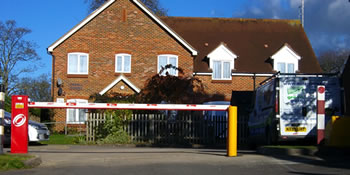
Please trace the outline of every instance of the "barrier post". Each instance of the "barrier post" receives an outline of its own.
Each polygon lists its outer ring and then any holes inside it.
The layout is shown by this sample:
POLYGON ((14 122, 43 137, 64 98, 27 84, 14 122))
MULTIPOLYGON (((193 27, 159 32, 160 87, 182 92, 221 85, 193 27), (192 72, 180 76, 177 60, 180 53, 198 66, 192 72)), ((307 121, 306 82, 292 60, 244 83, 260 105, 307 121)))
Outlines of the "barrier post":
POLYGON ((5 135, 4 129, 4 125, 5 111, 4 106, 5 108, 5 92, 4 85, 2 84, 0 84, 0 154, 4 154, 3 150, 4 140, 4 133, 5 135))
POLYGON ((28 122, 29 118, 28 113, 28 96, 19 96, 15 95, 17 96, 12 96, 12 110, 11 117, 12 115, 11 124, 11 153, 28 153, 28 122))
POLYGON ((319 145, 324 140, 325 134, 325 90, 326 92, 325 86, 321 85, 319 86, 317 86, 317 144, 319 145))
POLYGON ((229 106, 228 111, 228 121, 227 128, 228 133, 227 138, 227 156, 230 157, 236 157, 237 155, 237 106, 229 106))

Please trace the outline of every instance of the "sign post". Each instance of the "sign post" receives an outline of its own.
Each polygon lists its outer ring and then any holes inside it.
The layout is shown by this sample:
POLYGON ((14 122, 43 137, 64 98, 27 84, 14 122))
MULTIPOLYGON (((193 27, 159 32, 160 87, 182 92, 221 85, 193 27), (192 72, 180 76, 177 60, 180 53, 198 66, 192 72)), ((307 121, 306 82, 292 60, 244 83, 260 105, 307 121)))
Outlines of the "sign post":
POLYGON ((11 133, 11 153, 28 153, 28 116, 28 96, 12 96, 12 102, 11 133))
POLYGON ((324 138, 325 136, 325 86, 317 86, 317 144, 320 144, 324 138))

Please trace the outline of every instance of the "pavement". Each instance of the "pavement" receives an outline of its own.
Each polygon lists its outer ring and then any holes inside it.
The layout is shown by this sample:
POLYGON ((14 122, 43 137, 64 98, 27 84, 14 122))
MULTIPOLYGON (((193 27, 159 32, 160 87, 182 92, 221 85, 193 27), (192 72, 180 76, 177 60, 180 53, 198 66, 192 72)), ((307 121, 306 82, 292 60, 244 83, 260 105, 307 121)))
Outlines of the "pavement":
POLYGON ((343 174, 350 174, 350 161, 336 160, 329 161, 316 156, 302 155, 261 155, 254 151, 244 150, 238 150, 238 157, 226 157, 226 150, 222 149, 162 148, 150 148, 102 146, 61 145, 60 145, 43 145, 39 146, 29 146, 29 153, 35 155, 40 156, 42 163, 34 169, 14 170, 0 173, 12 175, 19 174, 48 174, 53 175, 60 174, 82 174, 86 175, 99 174, 121 174, 125 175, 140 174, 152 175, 165 174, 179 174, 183 175, 190 174, 210 175, 217 174, 244 174, 267 174, 271 175, 288 174, 304 175, 343 174))

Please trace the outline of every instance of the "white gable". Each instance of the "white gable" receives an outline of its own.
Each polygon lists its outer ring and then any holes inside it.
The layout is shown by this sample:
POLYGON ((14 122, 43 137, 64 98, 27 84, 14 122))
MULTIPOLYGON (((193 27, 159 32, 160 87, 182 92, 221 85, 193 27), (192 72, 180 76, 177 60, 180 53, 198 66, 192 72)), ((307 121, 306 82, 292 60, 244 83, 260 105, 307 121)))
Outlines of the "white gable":
MULTIPOLYGON (((93 12, 87 17, 72 29, 58 40, 48 47, 48 52, 53 52, 54 49, 63 42, 76 32, 93 19, 99 14, 107 8, 117 0, 109 0, 99 8, 93 12)), ((153 19, 159 25, 164 29, 173 37, 189 50, 192 54, 192 55, 196 56, 197 55, 197 51, 188 43, 176 33, 161 20, 138 0, 132 0, 135 4, 153 19)))
POLYGON ((301 58, 296 52, 292 50, 288 44, 286 44, 272 56, 270 57, 274 60, 273 64, 274 70, 277 70, 277 63, 281 62, 284 63, 293 63, 295 66, 295 70, 299 70, 299 66, 298 63, 301 58))
POLYGON ((135 92, 140 93, 138 92, 142 91, 133 84, 125 77, 122 75, 121 75, 98 94, 103 95, 104 95, 104 94, 115 86, 118 82, 122 81, 132 88, 135 92))
POLYGON ((237 55, 235 54, 229 49, 224 45, 226 44, 220 44, 217 48, 210 53, 209 53, 207 57, 209 58, 209 66, 212 70, 213 68, 213 62, 214 60, 227 61, 231 61, 231 68, 234 69, 234 59, 238 58, 237 57, 237 55))

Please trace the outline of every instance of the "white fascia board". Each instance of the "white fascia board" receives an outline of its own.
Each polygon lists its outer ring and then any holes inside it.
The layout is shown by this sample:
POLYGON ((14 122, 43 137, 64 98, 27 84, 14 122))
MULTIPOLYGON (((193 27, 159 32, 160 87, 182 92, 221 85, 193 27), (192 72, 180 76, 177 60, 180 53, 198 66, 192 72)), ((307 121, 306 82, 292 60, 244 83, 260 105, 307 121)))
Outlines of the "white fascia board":
POLYGON ((152 12, 140 2, 138 0, 134 0, 132 1, 136 4, 145 12, 154 20, 163 28, 168 32, 189 50, 191 51, 193 56, 196 56, 198 53, 194 48, 181 37, 176 33, 169 27, 160 19, 152 12))
POLYGON ((119 76, 119 77, 110 84, 98 94, 103 95, 117 84, 118 82, 123 81, 129 86, 136 92, 139 93, 141 90, 138 88, 125 77, 122 75, 119 76))
MULTIPOLYGON (((270 74, 256 73, 257 74, 251 73, 233 73, 230 75, 235 76, 252 76, 265 77, 269 77, 274 75, 275 74, 270 74)), ((202 76, 210 76, 213 74, 211 73, 206 73, 196 72, 198 73, 193 73, 194 77, 195 75, 202 76)))
POLYGON ((203 72, 205 73, 201 72, 196 72, 192 74, 195 75, 199 75, 206 76, 210 76, 213 74, 211 73, 207 73, 203 72))
POLYGON ((286 45, 285 45, 280 49, 275 53, 275 54, 270 57, 273 59, 278 59, 279 57, 278 55, 284 51, 284 50, 286 51, 298 60, 302 59, 301 58, 301 56, 300 56, 296 53, 289 47, 286 45))
POLYGON ((224 51, 234 59, 236 59, 238 56, 234 53, 222 43, 222 45, 221 43, 218 47, 208 54, 208 56, 209 58, 213 56, 214 54, 220 50, 220 49, 224 51))
POLYGON ((57 46, 63 42, 72 35, 89 22, 104 10, 112 4, 116 0, 110 0, 107 2, 99 8, 93 12, 81 22, 68 32, 58 40, 54 43, 48 47, 48 52, 53 52, 53 51, 57 46))

